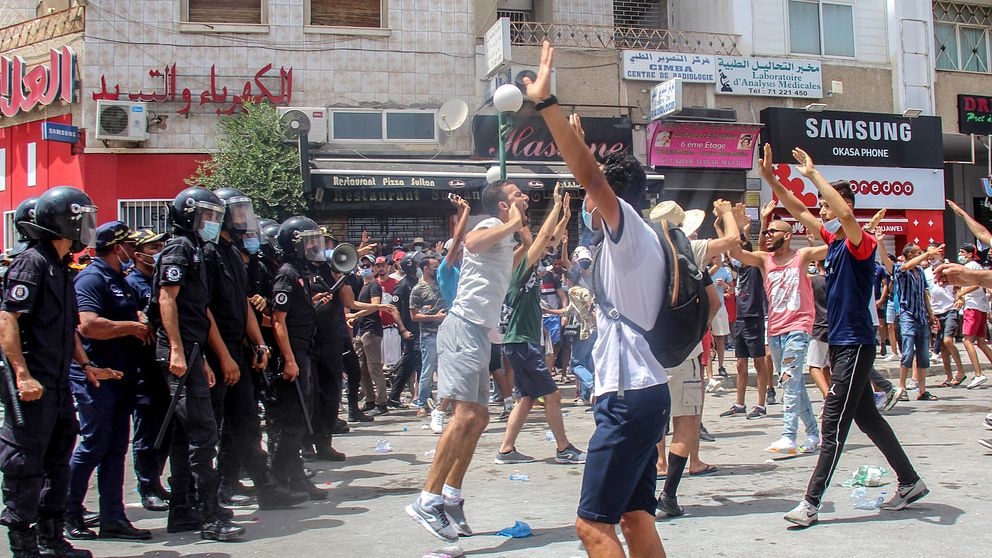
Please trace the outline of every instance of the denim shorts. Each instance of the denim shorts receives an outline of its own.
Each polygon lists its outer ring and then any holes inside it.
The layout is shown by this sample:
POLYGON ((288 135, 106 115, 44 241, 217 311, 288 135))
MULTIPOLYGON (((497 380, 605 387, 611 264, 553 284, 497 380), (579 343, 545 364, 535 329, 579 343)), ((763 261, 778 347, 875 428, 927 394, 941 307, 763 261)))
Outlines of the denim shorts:
POLYGON ((899 319, 901 341, 900 345, 902 356, 900 365, 905 368, 912 368, 915 359, 916 365, 920 368, 928 368, 930 352, 930 331, 927 323, 921 323, 905 313, 901 313, 899 319))

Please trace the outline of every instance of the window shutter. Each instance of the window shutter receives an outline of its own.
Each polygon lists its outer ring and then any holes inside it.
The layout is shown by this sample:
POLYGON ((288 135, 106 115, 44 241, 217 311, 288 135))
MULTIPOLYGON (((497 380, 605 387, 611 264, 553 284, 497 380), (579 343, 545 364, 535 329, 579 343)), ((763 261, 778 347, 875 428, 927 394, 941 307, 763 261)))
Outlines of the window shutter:
POLYGON ((188 4, 187 16, 188 22, 205 23, 233 23, 256 24, 262 23, 262 0, 187 0, 188 4))
POLYGON ((382 14, 382 0, 310 0, 311 25, 324 26, 357 27, 381 28, 383 19, 382 14))

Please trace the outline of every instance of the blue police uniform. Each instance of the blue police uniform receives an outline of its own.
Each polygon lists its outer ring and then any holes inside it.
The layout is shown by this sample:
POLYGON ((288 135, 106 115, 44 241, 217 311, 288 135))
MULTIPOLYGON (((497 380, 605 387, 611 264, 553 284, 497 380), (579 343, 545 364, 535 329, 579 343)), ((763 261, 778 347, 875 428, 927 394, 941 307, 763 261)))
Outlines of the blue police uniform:
MULTIPOLYGON (((126 455, 130 437, 130 420, 134 405, 134 387, 137 371, 137 355, 142 347, 141 339, 131 336, 101 340, 82 338, 87 355, 96 366, 124 372, 122 380, 102 380, 99 387, 93 386, 77 363, 71 365, 69 379, 79 418, 81 439, 70 460, 70 481, 66 517, 81 517, 88 484, 95 469, 99 467, 98 483, 101 525, 125 520, 123 487, 126 455)), ((115 322, 138 322, 138 302, 122 272, 114 269, 102 259, 98 258, 77 275, 74 284, 79 311, 95 313, 101 318, 115 322)))

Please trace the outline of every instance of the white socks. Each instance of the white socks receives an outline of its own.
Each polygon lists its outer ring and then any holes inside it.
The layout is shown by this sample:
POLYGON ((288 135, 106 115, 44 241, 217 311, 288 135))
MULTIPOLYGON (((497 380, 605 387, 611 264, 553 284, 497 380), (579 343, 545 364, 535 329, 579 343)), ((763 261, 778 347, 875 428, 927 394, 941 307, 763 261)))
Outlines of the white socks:
POLYGON ((419 499, 421 507, 426 508, 430 508, 434 506, 439 505, 444 503, 444 498, 439 494, 435 494, 424 491, 422 491, 419 499))
POLYGON ((456 504, 461 498, 461 488, 455 488, 449 485, 445 484, 443 487, 442 493, 444 502, 447 503, 456 504))

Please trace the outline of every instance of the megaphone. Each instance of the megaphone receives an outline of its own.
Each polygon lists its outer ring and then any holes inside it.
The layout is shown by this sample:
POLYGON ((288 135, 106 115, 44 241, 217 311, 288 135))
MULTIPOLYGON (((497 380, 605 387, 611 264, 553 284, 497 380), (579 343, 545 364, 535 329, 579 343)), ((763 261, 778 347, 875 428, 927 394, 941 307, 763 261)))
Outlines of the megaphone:
POLYGON ((340 243, 333 249, 328 263, 333 271, 346 274, 351 272, 358 266, 359 257, 357 249, 352 245, 348 243, 340 243))

